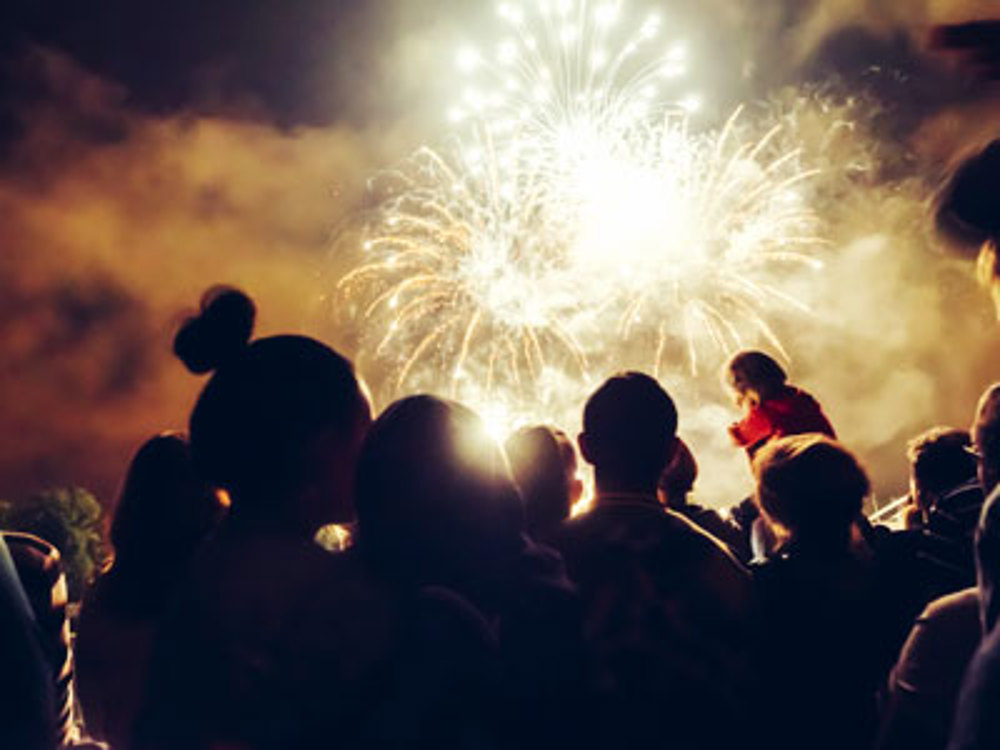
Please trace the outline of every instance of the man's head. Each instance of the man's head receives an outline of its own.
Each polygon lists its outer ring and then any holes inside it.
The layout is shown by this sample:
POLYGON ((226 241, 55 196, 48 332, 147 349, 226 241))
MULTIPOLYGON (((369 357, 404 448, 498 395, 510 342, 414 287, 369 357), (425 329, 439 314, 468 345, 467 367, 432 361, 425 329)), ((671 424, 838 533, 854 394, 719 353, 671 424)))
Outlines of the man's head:
POLYGON ((644 493, 655 496, 659 478, 670 459, 675 448, 678 419, 676 408, 671 398, 655 379, 637 372, 627 372, 609 378, 588 400, 583 414, 583 431, 578 439, 583 458, 594 466, 598 489, 602 491, 618 491, 644 493))
POLYGON ((973 446, 979 460, 979 477, 985 495, 989 495, 1000 482, 1000 382, 990 386, 984 393, 979 402, 971 432, 973 446))
POLYGON ((971 437, 967 431, 944 427, 935 427, 915 437, 907 446, 907 455, 910 465, 911 494, 924 517, 942 496, 962 484, 976 477, 977 461, 970 451, 971 437))

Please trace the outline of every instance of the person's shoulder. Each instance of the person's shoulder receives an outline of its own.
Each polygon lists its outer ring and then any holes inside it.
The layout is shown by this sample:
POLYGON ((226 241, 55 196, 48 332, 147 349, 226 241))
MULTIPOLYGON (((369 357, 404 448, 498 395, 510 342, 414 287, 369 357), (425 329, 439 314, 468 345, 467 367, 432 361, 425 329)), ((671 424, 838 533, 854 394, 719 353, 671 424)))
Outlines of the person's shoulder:
POLYGON ((1000 737, 1000 713, 994 710, 1000 694, 1000 628, 995 628, 982 641, 966 673, 956 710, 956 715, 949 750, 970 750, 996 746, 997 741, 1000 737))
MULTIPOLYGON (((727 545, 694 520, 672 510, 665 510, 663 522, 671 534, 682 539, 693 548, 699 550, 705 555, 735 566, 741 573, 745 573, 745 569, 737 560, 727 545)), ((722 518, 716 512, 706 508, 700 508, 700 515, 707 520, 711 518, 719 523, 723 523, 722 518)))
POLYGON ((970 619, 978 622, 980 605, 980 599, 978 589, 973 586, 941 597, 929 603, 918 619, 923 621, 955 618, 970 619))

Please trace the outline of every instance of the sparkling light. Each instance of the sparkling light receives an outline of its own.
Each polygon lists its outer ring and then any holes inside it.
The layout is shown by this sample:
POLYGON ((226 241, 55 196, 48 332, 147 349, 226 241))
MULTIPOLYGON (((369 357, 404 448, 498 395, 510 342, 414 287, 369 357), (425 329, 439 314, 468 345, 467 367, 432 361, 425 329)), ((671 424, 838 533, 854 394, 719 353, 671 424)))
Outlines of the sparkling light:
POLYGON ((502 28, 495 44, 461 46, 454 59, 461 81, 446 117, 458 130, 445 149, 424 148, 374 180, 377 206, 367 217, 363 262, 339 283, 344 299, 366 330, 362 353, 392 371, 392 395, 423 388, 453 395, 480 409, 496 438, 516 425, 578 410, 581 393, 620 364, 624 353, 652 371, 685 364, 695 373, 707 350, 721 354, 762 339, 782 352, 781 342, 766 318, 775 309, 805 309, 779 283, 792 269, 817 266, 812 250, 823 241, 807 194, 814 175, 781 126, 744 122, 738 112, 717 131, 693 132, 692 118, 705 104, 684 79, 692 59, 684 40, 673 38, 663 16, 629 14, 623 0, 543 0, 530 3, 503 2, 496 8, 502 28))

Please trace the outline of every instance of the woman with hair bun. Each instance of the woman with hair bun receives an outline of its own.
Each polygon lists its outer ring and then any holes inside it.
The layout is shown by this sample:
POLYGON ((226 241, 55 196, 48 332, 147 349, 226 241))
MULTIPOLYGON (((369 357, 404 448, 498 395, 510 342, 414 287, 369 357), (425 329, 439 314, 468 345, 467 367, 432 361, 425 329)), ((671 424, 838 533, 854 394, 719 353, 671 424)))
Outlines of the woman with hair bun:
POLYGON ((367 673, 387 647, 387 603, 348 557, 329 554, 313 542, 321 525, 352 521, 355 464, 371 419, 369 402, 349 360, 318 341, 303 336, 281 335, 251 340, 256 312, 251 298, 233 288, 214 288, 204 295, 199 313, 183 323, 173 349, 193 374, 212 374, 196 402, 189 424, 191 458, 199 477, 230 497, 230 511, 214 536, 201 549, 163 622, 153 656, 152 675, 134 746, 150 748, 199 748, 228 743, 248 747, 313 747, 338 719, 357 721, 348 711, 356 702, 337 700, 344 686, 331 675, 367 673))
POLYGON ((279 335, 250 341, 256 314, 254 303, 242 291, 218 286, 204 295, 200 314, 184 323, 175 340, 174 351, 193 374, 213 373, 198 399, 189 421, 192 458, 206 480, 230 494, 234 522, 243 523, 263 522, 309 539, 324 524, 349 522, 353 517, 352 498, 355 461, 371 418, 370 405, 349 361, 316 339, 293 335, 279 335))

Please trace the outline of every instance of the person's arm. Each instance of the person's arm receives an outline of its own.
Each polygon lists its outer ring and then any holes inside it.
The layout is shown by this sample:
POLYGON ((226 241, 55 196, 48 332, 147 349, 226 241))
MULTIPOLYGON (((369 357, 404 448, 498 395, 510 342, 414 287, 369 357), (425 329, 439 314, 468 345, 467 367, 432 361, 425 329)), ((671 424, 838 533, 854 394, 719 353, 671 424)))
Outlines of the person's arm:
POLYGON ((740 421, 729 426, 730 435, 738 446, 747 448, 755 446, 772 435, 775 428, 762 409, 755 407, 740 421))

